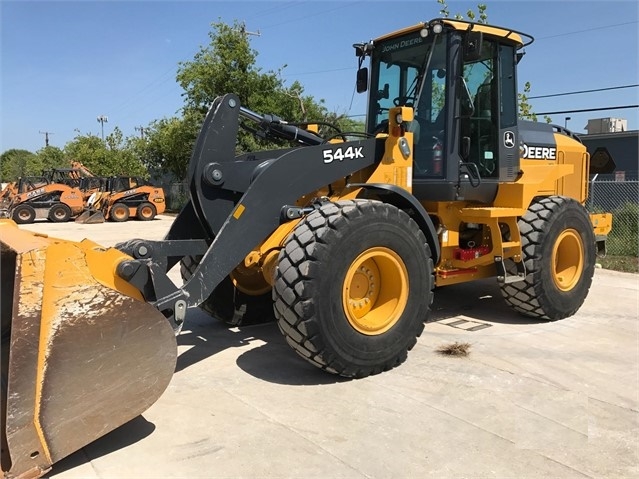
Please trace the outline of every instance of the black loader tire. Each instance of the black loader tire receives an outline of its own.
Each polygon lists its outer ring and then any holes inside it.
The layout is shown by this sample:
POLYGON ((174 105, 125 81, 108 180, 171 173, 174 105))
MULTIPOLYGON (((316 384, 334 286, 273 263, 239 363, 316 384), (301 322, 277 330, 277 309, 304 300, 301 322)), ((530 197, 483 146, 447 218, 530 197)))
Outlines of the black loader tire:
POLYGON ((22 204, 15 207, 12 213, 12 219, 18 224, 29 224, 35 222, 36 213, 33 207, 26 204, 22 204))
POLYGON ((289 237, 279 256, 273 295, 278 326, 291 347, 306 360, 326 371, 348 377, 363 377, 388 370, 402 363, 422 332, 433 300, 434 266, 426 239, 419 227, 407 214, 394 206, 377 201, 363 200, 351 200, 325 204, 301 220, 289 237))
MULTIPOLYGON (((273 303, 270 291, 264 294, 254 296, 244 293, 236 288, 228 275, 214 290, 211 294, 199 307, 210 315, 230 326, 243 326, 259 324, 274 321, 273 303)), ((201 260, 200 256, 185 256, 180 263, 180 271, 184 282, 190 278, 201 260)))
POLYGON ((137 207, 136 212, 136 216, 138 220, 145 221, 151 221, 156 217, 157 213, 157 209, 152 203, 148 202, 143 202, 137 207))
MULTIPOLYGON (((551 321, 562 319, 573 315, 582 305, 588 293, 594 273, 596 257, 595 238, 589 215, 580 203, 572 199, 559 196, 551 196, 538 199, 531 204, 526 214, 518 221, 522 242, 522 249, 527 275, 524 281, 505 284, 501 284, 501 291, 508 305, 523 315, 551 321)), ((514 265, 510 262, 506 269, 510 272, 514 272, 514 265)))
POLYGON ((52 206, 49 211, 48 215, 48 219, 53 222, 59 223, 64 222, 68 222, 71 217, 72 212, 70 208, 66 204, 62 203, 59 203, 52 206))
POLYGON ((123 203, 115 203, 111 208, 109 215, 111 221, 116 222, 126 222, 129 218, 129 208, 123 203))

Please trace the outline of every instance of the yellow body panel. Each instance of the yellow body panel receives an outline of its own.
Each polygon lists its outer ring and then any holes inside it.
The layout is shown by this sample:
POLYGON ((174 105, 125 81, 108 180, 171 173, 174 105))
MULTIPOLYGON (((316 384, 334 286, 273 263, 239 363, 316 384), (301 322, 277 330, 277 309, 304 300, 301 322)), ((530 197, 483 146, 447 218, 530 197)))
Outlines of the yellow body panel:
POLYGON ((590 214, 591 221, 593 225, 595 236, 607 236, 611 232, 612 228, 612 214, 608 213, 601 213, 597 214, 593 213, 594 214, 590 214))

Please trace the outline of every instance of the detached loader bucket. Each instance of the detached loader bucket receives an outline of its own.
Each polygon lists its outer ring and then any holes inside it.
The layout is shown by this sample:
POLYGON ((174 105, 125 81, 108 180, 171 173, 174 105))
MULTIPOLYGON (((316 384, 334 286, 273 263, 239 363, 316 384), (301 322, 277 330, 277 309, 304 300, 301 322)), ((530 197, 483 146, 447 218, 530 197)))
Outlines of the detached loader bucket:
POLYGON ((167 387, 175 368, 176 342, 173 330, 164 316, 153 307, 144 302, 138 290, 114 275, 115 266, 127 256, 115 249, 105 249, 87 240, 77 243, 37 235, 21 230, 11 220, 1 220, 0 225, 0 245, 2 356, 1 429, 0 434, 2 470, 7 477, 35 478, 45 473, 52 464, 139 415, 154 403, 167 387))
POLYGON ((104 223, 105 219, 104 214, 100 211, 85 210, 85 211, 75 218, 75 222, 79 223, 88 224, 104 223))

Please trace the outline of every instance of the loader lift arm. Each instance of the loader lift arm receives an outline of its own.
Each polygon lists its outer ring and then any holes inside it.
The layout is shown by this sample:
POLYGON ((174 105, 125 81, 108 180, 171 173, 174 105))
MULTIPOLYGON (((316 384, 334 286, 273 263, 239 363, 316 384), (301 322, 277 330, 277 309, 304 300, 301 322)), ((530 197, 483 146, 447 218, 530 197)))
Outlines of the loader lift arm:
POLYGON ((181 328, 187 308, 204 302, 215 288, 246 256, 251 250, 288 218, 287 212, 301 196, 347 176, 380 160, 383 153, 383 141, 372 139, 359 140, 336 145, 326 144, 318 136, 282 122, 259 116, 241 107, 237 96, 229 94, 215 100, 209 111, 196 144, 189 168, 191 200, 185 207, 163 241, 136 240, 118 245, 119 249, 135 258, 118 264, 117 274, 138 288, 150 302, 167 317, 176 331, 181 328), (234 156, 240 115, 268 124, 271 132, 275 131, 277 136, 310 146, 292 149, 271 151, 268 155, 234 156), (176 287, 167 276, 167 270, 186 254, 203 256, 194 273, 181 288, 176 287), (351 147, 360 153, 355 158, 325 163, 326 151, 351 147))

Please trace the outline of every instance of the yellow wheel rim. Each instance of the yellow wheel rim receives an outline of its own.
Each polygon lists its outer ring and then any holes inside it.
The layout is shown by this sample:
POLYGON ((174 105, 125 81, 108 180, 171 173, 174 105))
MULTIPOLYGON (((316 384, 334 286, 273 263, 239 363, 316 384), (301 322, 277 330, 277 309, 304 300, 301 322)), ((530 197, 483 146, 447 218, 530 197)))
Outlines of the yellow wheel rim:
POLYGON ((121 219, 125 218, 126 214, 126 212, 124 208, 122 207, 115 207, 112 212, 113 216, 117 219, 121 219))
POLYGON ((584 249, 581 237, 577 231, 573 229, 567 229, 560 234, 554 245, 552 255, 552 276, 555 284, 561 291, 568 291, 574 288, 580 279, 583 271, 584 263, 584 249))
POLYGON ((153 211, 151 207, 147 205, 146 205, 142 207, 140 211, 140 215, 144 218, 149 218, 153 215, 153 211))
POLYGON ((408 300, 408 289, 409 285, 407 268, 401 258, 393 251, 384 247, 375 247, 365 251, 356 258, 348 269, 343 285, 342 301, 345 314, 352 327, 359 332, 368 335, 378 335, 387 331, 395 325, 404 311, 408 300))

